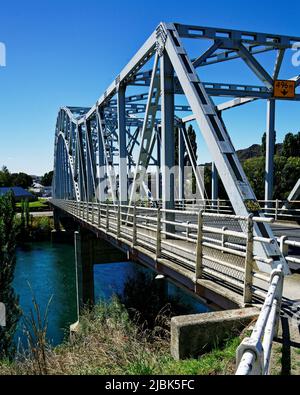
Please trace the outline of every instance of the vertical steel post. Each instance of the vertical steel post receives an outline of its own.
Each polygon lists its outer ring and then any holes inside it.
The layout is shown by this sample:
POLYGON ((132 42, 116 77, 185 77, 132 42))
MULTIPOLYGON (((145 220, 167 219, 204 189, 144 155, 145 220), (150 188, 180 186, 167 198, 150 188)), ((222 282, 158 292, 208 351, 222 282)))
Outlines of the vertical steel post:
POLYGON ((159 207, 157 210, 157 224, 156 241, 156 260, 160 258, 161 256, 161 210, 159 207))
POLYGON ((160 201, 161 197, 161 175, 160 177, 161 171, 161 129, 159 126, 157 129, 157 137, 158 135, 157 142, 157 148, 156 146, 157 152, 157 157, 156 176, 156 198, 158 202, 160 201))
POLYGON ((266 143, 266 156, 265 179, 265 198, 266 202, 265 204, 265 208, 271 208, 272 203, 267 202, 273 199, 273 191, 274 169, 274 163, 275 141, 275 101, 276 100, 272 99, 267 101, 267 120, 266 143))
POLYGON ((117 239, 119 239, 121 234, 121 206, 119 203, 117 210, 117 239))
POLYGON ((107 205, 106 208, 106 232, 110 231, 109 230, 109 205, 107 205))
POLYGON ((98 198, 100 202, 105 202, 105 185, 106 175, 105 156, 104 150, 105 148, 103 142, 101 130, 102 130, 100 123, 101 121, 102 123, 102 117, 101 119, 99 115, 97 118, 97 129, 98 151, 98 173, 97 171, 98 179, 98 198))
MULTIPOLYGON (((162 143, 161 156, 162 182, 162 205, 163 209, 174 209, 175 205, 174 194, 174 175, 175 153, 174 124, 174 69, 167 53, 165 51, 160 59, 161 96, 161 145, 162 143)), ((164 230, 171 233, 175 233, 174 225, 164 224, 164 230)), ((164 213, 164 218, 170 221, 174 221, 174 214, 168 213, 164 213)))
POLYGON ((252 289, 253 277, 252 273, 253 269, 253 249, 254 245, 253 238, 253 214, 248 215, 247 224, 247 239, 246 252, 245 265, 244 290, 243 294, 244 300, 244 304, 250 304, 252 299, 252 289))
POLYGON ((101 203, 98 203, 98 227, 100 230, 101 224, 101 203))
POLYGON ((118 100, 118 133, 119 155, 119 203, 125 205, 127 204, 128 198, 128 192, 127 187, 128 189, 127 178, 127 158, 126 135, 126 102, 125 98, 126 86, 119 86, 117 96, 118 100))
POLYGON ((185 149, 184 140, 181 128, 178 128, 178 186, 179 190, 178 197, 180 201, 180 204, 184 199, 184 159, 185 149))
POLYGON ((135 247, 137 240, 137 226, 136 209, 136 204, 134 204, 133 209, 133 228, 132 243, 132 247, 135 247))
POLYGON ((218 198, 218 191, 219 187, 218 182, 218 172, 214 162, 212 164, 212 206, 214 207, 216 206, 216 202, 218 198))
POLYGON ((203 276, 203 244, 202 246, 203 238, 203 210, 200 210, 198 214, 198 226, 197 235, 196 256, 195 277, 195 282, 203 276))

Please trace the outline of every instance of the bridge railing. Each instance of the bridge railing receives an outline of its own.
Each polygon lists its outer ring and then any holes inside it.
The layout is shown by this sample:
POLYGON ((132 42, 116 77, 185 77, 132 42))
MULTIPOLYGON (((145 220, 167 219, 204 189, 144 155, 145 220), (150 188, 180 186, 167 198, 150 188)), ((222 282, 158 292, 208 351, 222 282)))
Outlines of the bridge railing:
POLYGON ((293 221, 300 221, 300 200, 289 201, 281 200, 277 199, 275 200, 259 200, 260 205, 262 210, 265 214, 265 215, 273 217, 276 221, 278 220, 293 221))
POLYGON ((271 265, 273 260, 255 256, 254 243, 273 243, 277 240, 253 236, 253 224, 260 221, 272 223, 272 219, 249 216, 244 217, 228 214, 222 214, 191 210, 171 210, 142 206, 131 206, 61 200, 53 200, 52 204, 68 212, 72 215, 123 242, 135 249, 140 248, 157 262, 164 260, 171 261, 174 268, 183 269, 190 274, 192 278, 196 282, 204 277, 219 282, 243 296, 244 304, 250 303, 255 298, 264 299, 265 293, 262 287, 257 287, 254 283, 255 279, 265 283, 268 282, 268 277, 263 273, 257 271, 255 261, 259 260, 271 265))
POLYGON ((289 240, 289 237, 285 235, 276 238, 280 247, 281 252, 289 264, 293 264, 300 265, 300 258, 299 258, 292 256, 289 255, 289 247, 299 248, 300 250, 300 242, 298 242, 294 240, 289 240))
POLYGON ((280 314, 283 284, 283 276, 282 267, 280 267, 272 272, 270 282, 270 286, 262 308, 258 319, 250 337, 244 339, 237 350, 237 366, 236 375, 269 375, 270 361, 273 340, 278 328, 278 323, 280 314))
MULTIPOLYGON (((292 221, 300 221, 300 200, 289 201, 281 200, 277 199, 275 200, 258 200, 262 211, 266 216, 274 218, 275 220, 292 221)), ((233 214, 234 212, 230 201, 225 199, 184 199, 180 200, 175 200, 175 208, 181 210, 204 210, 205 212, 209 212, 229 214, 233 214)))

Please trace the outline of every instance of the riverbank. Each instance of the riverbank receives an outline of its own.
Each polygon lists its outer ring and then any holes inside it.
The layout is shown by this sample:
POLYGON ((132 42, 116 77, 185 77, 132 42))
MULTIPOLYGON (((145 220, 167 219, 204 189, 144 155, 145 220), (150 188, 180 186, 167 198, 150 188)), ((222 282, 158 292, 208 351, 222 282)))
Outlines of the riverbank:
POLYGON ((22 245, 22 244, 30 242, 45 241, 51 241, 51 233, 54 228, 54 222, 53 218, 46 216, 34 216, 30 215, 26 224, 21 217, 17 217, 16 220, 18 225, 19 231, 17 237, 17 241, 18 245, 22 245))
POLYGON ((234 374, 235 368, 235 357, 236 349, 241 340, 239 336, 233 334, 223 346, 208 353, 196 359, 189 359, 182 361, 176 361, 171 357, 169 349, 169 332, 165 327, 165 321, 168 317, 158 316, 154 329, 147 329, 130 318, 127 311, 115 297, 110 303, 100 303, 94 307, 92 311, 84 313, 81 319, 80 329, 73 339, 65 341, 62 345, 52 348, 47 344, 35 342, 30 352, 25 355, 19 354, 15 362, 0 362, 0 375, 25 375, 29 374, 66 375, 100 375, 104 374, 113 375, 151 375, 155 374, 188 375, 205 375, 234 374))

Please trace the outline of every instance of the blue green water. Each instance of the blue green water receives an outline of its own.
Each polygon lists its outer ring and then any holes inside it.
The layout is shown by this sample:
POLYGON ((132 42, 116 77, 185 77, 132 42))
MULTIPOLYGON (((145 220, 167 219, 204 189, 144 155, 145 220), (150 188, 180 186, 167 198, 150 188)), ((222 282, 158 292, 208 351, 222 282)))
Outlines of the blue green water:
MULTIPOLYGON (((61 343, 65 335, 69 333, 69 326, 77 320, 75 266, 74 247, 67 244, 52 244, 48 242, 37 242, 35 243, 27 244, 25 248, 18 248, 17 253, 17 263, 14 284, 15 289, 20 298, 20 304, 24 314, 28 315, 33 308, 32 295, 34 294, 42 312, 44 312, 50 298, 52 298, 49 311, 48 322, 48 340, 54 345, 61 343)), ((127 279, 134 276, 139 272, 150 272, 149 270, 133 262, 94 265, 95 291, 95 300, 109 300, 113 294, 123 295, 124 287, 127 279)), ((180 298, 181 303, 186 304, 190 313, 207 312, 209 309, 171 283, 166 283, 168 295, 180 298)), ((21 318, 15 340, 19 339, 24 343, 23 323, 21 318)))

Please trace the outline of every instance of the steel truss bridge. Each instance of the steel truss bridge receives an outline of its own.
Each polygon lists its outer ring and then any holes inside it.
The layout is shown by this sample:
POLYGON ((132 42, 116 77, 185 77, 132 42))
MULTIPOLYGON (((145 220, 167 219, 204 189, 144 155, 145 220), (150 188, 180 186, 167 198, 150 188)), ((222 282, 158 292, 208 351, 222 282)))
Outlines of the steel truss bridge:
MULTIPOLYGON (((269 353, 279 316, 282 292, 282 276, 289 274, 289 268, 269 225, 271 220, 266 217, 248 182, 222 118, 223 111, 257 100, 267 100, 266 202, 272 200, 273 186, 273 162, 275 139, 275 103, 274 86, 278 78, 285 52, 300 40, 296 37, 168 23, 161 23, 97 101, 93 108, 75 107, 64 107, 59 110, 55 135, 53 205, 71 215, 78 221, 98 230, 99 234, 120 246, 120 240, 130 247, 132 253, 140 248, 155 262, 182 271, 197 285, 198 280, 224 287, 242 298, 242 304, 252 303, 256 300, 265 301, 258 323, 260 336, 250 339, 240 352, 244 373, 258 372, 268 373, 269 353), (228 195, 233 214, 216 214, 216 188, 213 188, 212 201, 208 200, 187 129, 191 121, 197 125, 213 160, 213 181, 219 173, 228 195), (260 86, 216 82, 203 82, 199 77, 203 68, 219 63, 241 59, 261 82, 260 86), (186 187, 184 167, 185 155, 189 159, 202 204, 196 209, 189 209, 188 204, 178 207, 175 200, 184 201, 186 187), (273 72, 269 73, 257 59, 256 55, 274 50, 277 54, 273 72), (149 186, 147 175, 149 171, 155 172, 155 183, 149 186), (212 101, 216 97, 232 98, 218 105, 212 101), (260 285, 271 277, 271 287, 260 285), (207 45, 202 53, 197 52, 200 45, 207 45), (178 167, 174 175, 175 159, 177 154, 178 167), (262 340, 265 329, 267 334, 263 346, 262 340), (175 186, 179 196, 175 197, 175 186)), ((289 79, 297 89, 300 84, 300 75, 289 79)), ((300 101, 298 92, 289 100, 300 101)))

